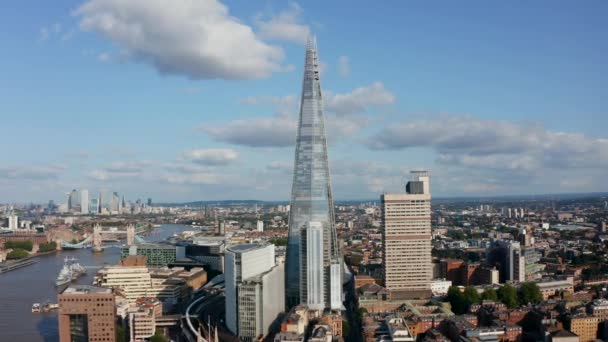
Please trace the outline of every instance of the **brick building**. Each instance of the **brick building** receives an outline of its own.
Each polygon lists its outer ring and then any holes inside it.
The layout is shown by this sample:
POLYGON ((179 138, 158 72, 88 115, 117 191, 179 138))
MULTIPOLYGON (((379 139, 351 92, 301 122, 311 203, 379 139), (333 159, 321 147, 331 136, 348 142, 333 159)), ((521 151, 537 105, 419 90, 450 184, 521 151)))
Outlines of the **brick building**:
POLYGON ((112 289, 83 285, 71 285, 64 290, 58 297, 59 305, 59 332, 60 342, 85 341, 96 341, 111 342, 115 341, 115 296, 112 289))

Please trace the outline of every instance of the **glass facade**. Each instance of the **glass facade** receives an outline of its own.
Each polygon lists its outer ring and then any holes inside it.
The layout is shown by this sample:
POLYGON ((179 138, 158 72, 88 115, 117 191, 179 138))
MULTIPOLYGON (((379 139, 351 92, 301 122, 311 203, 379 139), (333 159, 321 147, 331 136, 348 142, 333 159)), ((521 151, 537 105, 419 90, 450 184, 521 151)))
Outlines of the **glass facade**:
POLYGON ((306 304, 310 296, 321 295, 329 308, 330 282, 329 270, 331 264, 339 263, 339 254, 334 224, 334 217, 324 120, 323 107, 316 42, 309 41, 306 48, 305 65, 295 157, 292 191, 286 266, 286 298, 288 308, 301 303, 306 304), (307 253, 306 238, 306 229, 309 223, 322 226, 322 238, 316 241, 322 241, 323 258, 322 262, 324 291, 314 295, 308 293, 308 274, 306 258, 307 253))

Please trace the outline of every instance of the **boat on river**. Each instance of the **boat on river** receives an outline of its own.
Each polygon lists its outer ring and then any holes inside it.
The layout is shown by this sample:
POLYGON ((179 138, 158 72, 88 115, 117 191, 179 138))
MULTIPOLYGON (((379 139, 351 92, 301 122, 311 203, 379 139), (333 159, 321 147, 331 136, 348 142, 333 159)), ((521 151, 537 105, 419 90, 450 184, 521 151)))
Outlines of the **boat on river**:
POLYGON ((67 258, 67 256, 64 260, 64 265, 59 274, 55 282, 56 286, 60 286, 71 282, 86 274, 86 268, 79 264, 75 258, 67 258))

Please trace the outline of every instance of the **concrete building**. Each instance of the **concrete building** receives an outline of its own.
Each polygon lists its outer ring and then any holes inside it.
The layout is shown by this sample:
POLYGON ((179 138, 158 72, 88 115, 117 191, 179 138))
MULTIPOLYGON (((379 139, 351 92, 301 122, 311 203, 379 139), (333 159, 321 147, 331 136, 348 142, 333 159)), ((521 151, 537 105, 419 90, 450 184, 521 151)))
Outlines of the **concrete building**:
POLYGON ((85 215, 89 213, 89 194, 88 190, 84 189, 83 188, 80 192, 81 214, 85 214, 85 215))
POLYGON ((181 303, 188 298, 191 292, 185 280, 173 275, 173 271, 168 277, 162 270, 155 270, 151 271, 145 266, 129 266, 118 265, 114 266, 107 266, 99 270, 96 275, 94 280, 94 284, 101 287, 112 288, 117 289, 127 300, 131 304, 136 303, 137 299, 147 297, 157 298, 162 301, 166 308, 170 308, 181 303))
POLYGON ((185 251, 187 257, 209 265, 210 269, 224 273, 224 254, 226 243, 226 239, 223 235, 218 237, 193 238, 193 243, 186 246, 185 251))
POLYGON ((490 246, 487 251, 487 263, 492 266, 496 267, 499 271, 500 278, 500 282, 503 283, 507 281, 522 282, 526 280, 525 256, 523 251, 519 242, 506 240, 495 240, 490 246))
POLYGON ((452 285, 452 281, 443 279, 437 279, 432 281, 431 280, 430 287, 431 291, 434 296, 440 296, 447 295, 449 289, 452 285))
POLYGON ((600 318, 591 316, 583 315, 571 317, 570 327, 570 331, 578 336, 580 342, 591 342, 596 340, 598 335, 598 331, 600 320, 600 318))
POLYGON ((264 222, 262 220, 258 220, 257 223, 257 231, 259 232, 263 232, 264 230, 264 222))
POLYGON ((543 300, 546 300, 555 295, 562 292, 566 294, 574 294, 574 277, 566 277, 565 279, 561 279, 541 280, 537 284, 543 296, 543 300))
POLYGON ((139 298, 134 305, 129 311, 129 327, 130 341, 135 342, 145 341, 155 334, 156 328, 156 319, 162 316, 162 304, 157 298, 139 298))
POLYGON ((18 228, 18 226, 19 220, 17 215, 13 213, 13 214, 8 215, 8 228, 12 230, 17 230, 18 228))
POLYGON ((238 335, 241 341, 256 341, 256 337, 262 337, 267 335, 269 331, 269 327, 276 321, 279 315, 285 308, 284 296, 276 295, 284 293, 284 264, 278 264, 268 271, 260 275, 244 280, 238 287, 238 335))
MULTIPOLYGON (((225 251, 225 305, 226 327, 235 334, 239 336, 239 309, 238 305, 239 301, 239 286, 246 280, 260 275, 272 269, 275 265, 275 246, 271 244, 242 244, 227 247, 225 251)), ((281 294, 277 293, 274 300, 281 294)))
POLYGON ((407 183, 406 188, 406 193, 384 194, 380 197, 382 209, 381 216, 382 232, 384 241, 383 248, 383 274, 385 287, 390 291, 393 298, 418 298, 430 296, 430 284, 432 277, 431 242, 431 204, 430 183, 429 172, 413 172, 414 180, 407 183))
POLYGON ((115 341, 115 296, 112 289, 83 285, 70 285, 58 296, 59 308, 59 334, 60 342, 95 341, 115 341))

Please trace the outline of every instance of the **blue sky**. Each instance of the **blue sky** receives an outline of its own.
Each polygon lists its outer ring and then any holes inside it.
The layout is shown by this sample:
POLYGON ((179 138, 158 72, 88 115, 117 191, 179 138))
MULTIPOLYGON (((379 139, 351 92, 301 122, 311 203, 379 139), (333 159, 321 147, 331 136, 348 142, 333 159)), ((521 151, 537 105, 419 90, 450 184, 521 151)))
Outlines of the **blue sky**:
POLYGON ((377 198, 382 191, 399 191, 410 169, 431 169, 434 196, 518 194, 605 191, 608 178, 608 90, 607 1, 533 1, 490 2, 484 1, 396 1, 372 5, 364 1, 296 2, 271 1, 117 0, 4 1, 0 13, 0 40, 3 46, 0 62, 0 112, 3 150, 0 165, 0 202, 63 201, 71 188, 86 188, 90 191, 118 191, 130 199, 151 197, 159 201, 177 201, 244 198, 279 200, 289 199, 295 132, 306 35, 316 34, 321 62, 334 189, 336 199, 377 198))

